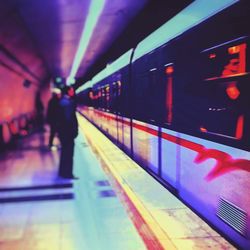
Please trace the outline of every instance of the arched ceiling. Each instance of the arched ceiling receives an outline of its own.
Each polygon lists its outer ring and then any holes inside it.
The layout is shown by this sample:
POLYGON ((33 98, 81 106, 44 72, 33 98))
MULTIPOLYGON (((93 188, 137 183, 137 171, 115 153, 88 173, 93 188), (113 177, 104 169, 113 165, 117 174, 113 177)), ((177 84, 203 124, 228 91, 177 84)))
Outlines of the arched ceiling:
MULTIPOLYGON (((87 15, 91 0, 9 0, 7 1, 0 1, 0 66, 6 68, 13 73, 18 74, 34 83, 39 85, 56 76, 66 77, 69 75, 72 65, 79 43, 82 31, 87 19, 87 15)), ((82 80, 89 78, 95 73, 103 67, 106 63, 127 50, 186 6, 190 1, 146 0, 106 0, 103 10, 99 18, 94 30, 88 47, 77 72, 76 77, 82 80)))

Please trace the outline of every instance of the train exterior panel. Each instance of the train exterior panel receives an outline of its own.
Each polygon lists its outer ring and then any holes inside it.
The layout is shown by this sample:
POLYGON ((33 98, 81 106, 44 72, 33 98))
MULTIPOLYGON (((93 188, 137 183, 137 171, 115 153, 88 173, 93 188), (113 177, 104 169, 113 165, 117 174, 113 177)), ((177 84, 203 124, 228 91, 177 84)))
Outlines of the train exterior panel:
POLYGON ((237 149, 202 139, 198 139, 188 135, 183 134, 179 136, 181 145, 180 150, 180 178, 179 195, 189 204, 193 207, 208 220, 213 222, 214 225, 224 228, 233 240, 239 242, 243 245, 246 237, 247 239, 247 224, 249 225, 249 221, 247 222, 247 217, 242 214, 249 214, 249 193, 250 183, 249 181, 250 173, 240 169, 236 170, 231 164, 239 166, 236 162, 249 162, 249 152, 237 149), (227 206, 221 207, 221 200, 223 200, 227 206))
POLYGON ((161 131, 161 155, 160 153, 161 161, 161 176, 163 180, 164 180, 176 189, 178 190, 179 189, 180 181, 180 148, 178 144, 176 142, 177 139, 171 140, 166 139, 170 137, 173 138, 179 138, 179 133, 168 129, 162 128, 161 131), (173 155, 176 157, 169 157, 173 155))
POLYGON ((133 145, 133 155, 135 160, 144 166, 145 166, 156 174, 160 173, 159 172, 159 145, 158 128, 159 127, 135 120, 134 119, 132 124, 133 128, 133 139, 132 137, 133 145))
POLYGON ((130 119, 123 117, 122 127, 122 131, 121 132, 123 141, 122 142, 122 147, 126 153, 127 152, 130 156, 131 154, 131 150, 132 152, 131 145, 131 132, 130 119))
POLYGON ((154 33, 140 43, 134 50, 125 54, 93 79, 91 101, 91 107, 84 107, 81 112, 113 140, 146 170, 172 191, 202 217, 237 246, 242 249, 250 249, 250 131, 250 89, 249 85, 250 77, 249 47, 250 45, 249 10, 245 1, 225 1, 216 2, 196 1, 154 33), (175 26, 174 21, 185 20, 187 28, 175 26), (204 10, 205 16, 202 16, 202 7, 208 6, 204 10), (191 15, 193 20, 185 19, 191 15))
POLYGON ((117 116, 117 143, 122 147, 124 144, 124 132, 123 134, 124 126, 124 121, 122 116, 118 115, 117 116))

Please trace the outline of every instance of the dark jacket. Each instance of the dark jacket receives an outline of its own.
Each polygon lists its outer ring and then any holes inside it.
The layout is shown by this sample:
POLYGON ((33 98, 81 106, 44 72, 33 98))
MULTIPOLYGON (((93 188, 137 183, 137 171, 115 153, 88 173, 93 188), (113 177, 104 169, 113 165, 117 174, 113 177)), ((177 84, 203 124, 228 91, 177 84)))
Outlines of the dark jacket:
POLYGON ((58 123, 59 121, 58 131, 60 140, 67 140, 76 138, 78 134, 78 124, 76 116, 76 104, 74 100, 75 99, 70 98, 67 96, 63 96, 59 102, 58 123))
POLYGON ((47 115, 46 119, 50 126, 58 127, 58 120, 59 104, 59 99, 56 97, 52 97, 49 102, 48 104, 47 115))

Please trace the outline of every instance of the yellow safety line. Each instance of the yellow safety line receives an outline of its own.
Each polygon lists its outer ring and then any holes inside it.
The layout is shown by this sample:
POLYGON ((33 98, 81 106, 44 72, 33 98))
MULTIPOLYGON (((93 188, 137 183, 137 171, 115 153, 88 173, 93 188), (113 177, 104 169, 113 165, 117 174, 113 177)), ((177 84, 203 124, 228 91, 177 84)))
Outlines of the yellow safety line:
MULTIPOLYGON (((131 189, 124 179, 117 173, 117 171, 113 165, 112 161, 109 160, 106 156, 98 142, 102 142, 101 138, 96 138, 97 134, 99 137, 104 136, 100 131, 96 129, 94 137, 92 132, 92 136, 85 134, 91 142, 98 152, 101 157, 109 168, 112 174, 121 186, 136 208, 141 216, 143 218, 147 225, 153 233, 164 249, 172 250, 173 249, 177 249, 173 243, 167 235, 155 220, 152 216, 150 212, 147 210, 143 204, 131 189)), ((87 120, 80 115, 79 123, 81 128, 82 128, 83 132, 86 131, 86 124, 84 125, 82 119, 87 120)), ((118 154, 118 150, 121 152, 116 146, 107 139, 106 138, 106 143, 109 143, 115 148, 118 154)), ((93 129, 95 127, 90 123, 88 121, 89 130, 93 129)), ((131 160, 131 164, 133 164, 137 167, 139 166, 131 160)))

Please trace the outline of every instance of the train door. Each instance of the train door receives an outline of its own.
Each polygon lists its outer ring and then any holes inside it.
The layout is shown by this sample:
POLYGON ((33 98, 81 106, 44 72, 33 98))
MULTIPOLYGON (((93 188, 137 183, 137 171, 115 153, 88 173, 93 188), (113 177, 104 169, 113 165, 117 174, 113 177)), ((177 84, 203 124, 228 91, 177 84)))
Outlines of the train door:
POLYGON ((98 112, 97 119, 97 124, 101 129, 105 131, 105 121, 103 113, 105 111, 106 103, 106 97, 105 88, 104 86, 100 86, 100 102, 101 112, 98 112))
POLYGON ((143 165, 147 169, 153 172, 154 174, 159 175, 159 145, 158 128, 157 122, 159 110, 158 93, 159 93, 160 83, 158 80, 158 70, 155 66, 149 69, 146 67, 143 73, 138 76, 137 86, 137 90, 138 104, 139 110, 137 119, 133 119, 133 147, 134 159, 143 165))
MULTIPOLYGON (((113 139, 116 143, 117 141, 117 117, 115 107, 115 102, 117 98, 116 82, 112 82, 108 85, 109 87, 108 96, 109 96, 107 101, 108 105, 108 109, 106 110, 110 113, 108 115, 107 113, 108 119, 108 126, 109 134, 113 139)), ((111 78, 110 81, 112 80, 111 78)))
POLYGON ((115 93, 114 108, 116 113, 117 125, 117 141, 121 146, 122 147, 124 142, 123 125, 123 118, 120 114, 120 109, 119 105, 120 99, 119 101, 121 94, 121 86, 122 84, 120 80, 113 82, 113 85, 115 93))

